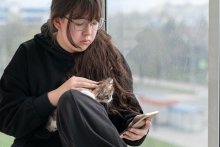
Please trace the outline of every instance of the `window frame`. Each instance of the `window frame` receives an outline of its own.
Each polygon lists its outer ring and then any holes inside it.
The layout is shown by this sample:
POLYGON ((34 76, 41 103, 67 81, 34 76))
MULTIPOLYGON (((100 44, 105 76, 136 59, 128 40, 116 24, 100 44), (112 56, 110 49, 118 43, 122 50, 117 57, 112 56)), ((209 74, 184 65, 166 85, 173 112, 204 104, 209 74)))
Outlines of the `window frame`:
POLYGON ((220 75, 219 71, 220 67, 220 59, 219 61, 220 53, 220 40, 219 35, 220 37, 219 20, 220 13, 219 9, 220 7, 219 3, 220 4, 218 0, 209 0, 209 71, 208 94, 208 142, 208 146, 210 147, 219 146, 219 98, 219 94, 220 86, 219 88, 220 79, 220 75))

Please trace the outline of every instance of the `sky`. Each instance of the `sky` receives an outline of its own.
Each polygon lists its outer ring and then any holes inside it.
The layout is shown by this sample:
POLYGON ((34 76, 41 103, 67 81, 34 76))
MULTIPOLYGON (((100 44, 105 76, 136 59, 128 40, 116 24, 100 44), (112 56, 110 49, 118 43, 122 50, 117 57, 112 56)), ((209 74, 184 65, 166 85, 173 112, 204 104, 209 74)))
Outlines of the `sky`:
MULTIPOLYGON (((135 0, 135 3, 140 3, 142 5, 147 6, 151 6, 156 5, 163 4, 168 2, 169 3, 180 5, 188 3, 196 5, 205 4, 206 4, 210 1, 208 0, 135 0)), ((25 6, 35 6, 33 7, 42 6, 50 6, 51 0, 39 0, 35 1, 31 0, 19 0, 20 3, 25 6)), ((130 5, 134 3, 134 0, 108 0, 108 3, 112 4, 113 2, 115 7, 116 4, 117 5, 130 5)), ((18 1, 18 0, 4 0, 8 2, 18 1)))
POLYGON ((108 9, 113 8, 107 12, 112 13, 114 8, 114 11, 119 11, 123 9, 123 12, 126 13, 126 12, 128 13, 133 11, 146 12, 146 11, 155 7, 163 5, 167 3, 175 5, 182 5, 186 4, 197 5, 201 5, 208 4, 209 0, 135 0, 135 2, 134 4, 134 0, 108 0, 108 9))
MULTIPOLYGON (((129 12, 135 11, 133 10, 143 12, 148 10, 154 7, 163 5, 166 3, 168 3, 176 5, 182 5, 186 4, 199 5, 208 4, 209 2, 209 0, 108 0, 107 2, 108 6, 108 13, 115 13, 113 12, 123 11, 124 13, 129 12), (135 1, 135 3, 133 2, 135 1)), ((23 7, 42 8, 42 7, 45 8, 45 7, 49 9, 51 2, 51 0, 39 0, 35 1, 31 0, 0 0, 1 1, 5 1, 8 3, 16 3, 23 7)))
POLYGON ((49 8, 51 4, 51 0, 35 0, 37 1, 29 0, 19 0, 22 4, 23 6, 28 7, 48 7, 49 8))

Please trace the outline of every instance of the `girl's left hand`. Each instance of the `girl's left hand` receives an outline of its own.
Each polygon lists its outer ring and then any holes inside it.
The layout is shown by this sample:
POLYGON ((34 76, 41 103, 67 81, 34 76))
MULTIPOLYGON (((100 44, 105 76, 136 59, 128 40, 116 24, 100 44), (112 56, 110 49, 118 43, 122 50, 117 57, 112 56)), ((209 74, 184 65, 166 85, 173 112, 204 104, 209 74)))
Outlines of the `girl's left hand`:
MULTIPOLYGON (((123 138, 133 141, 141 139, 143 136, 147 135, 148 131, 151 126, 151 124, 152 120, 146 120, 145 125, 143 127, 136 129, 138 128, 131 128, 127 131, 125 132, 122 138, 123 138)), ((138 115, 134 118, 142 116, 140 115, 138 115)), ((130 125, 133 123, 131 122, 129 125, 130 125)))

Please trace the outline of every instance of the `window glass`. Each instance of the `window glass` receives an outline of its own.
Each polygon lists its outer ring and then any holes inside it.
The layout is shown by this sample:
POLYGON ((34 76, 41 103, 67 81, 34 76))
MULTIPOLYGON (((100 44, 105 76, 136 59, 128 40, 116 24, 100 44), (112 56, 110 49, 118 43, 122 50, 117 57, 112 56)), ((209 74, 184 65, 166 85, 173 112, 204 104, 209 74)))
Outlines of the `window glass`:
MULTIPOLYGON (((208 87, 207 89, 208 78, 208 0, 156 0, 152 1, 146 0, 107 0, 107 31, 112 35, 114 44, 123 54, 127 60, 133 73, 135 94, 143 108, 144 112, 148 112, 158 110, 160 111, 159 115, 153 120, 153 124, 148 136, 142 147, 146 146, 171 147, 197 147, 208 147, 208 87)), ((36 34, 40 32, 40 26, 48 19, 51 0, 39 0, 35 1, 29 0, 0 0, 0 76, 16 50, 21 43, 30 39, 36 34)), ((0 133, 0 145, 5 146, 10 146, 13 138, 0 133)))
POLYGON ((134 91, 139 101, 143 108, 144 112, 159 111, 159 115, 154 119, 152 127, 146 140, 142 146, 155 146, 162 147, 166 146, 185 147, 208 147, 208 54, 208 11, 209 5, 208 0, 157 0, 153 1, 145 0, 107 0, 107 30, 116 46, 124 55, 133 73, 134 87, 134 91))
POLYGON ((3 70, 10 60, 16 50, 21 43, 30 39, 33 38, 34 34, 35 34, 40 32, 40 26, 44 23, 45 23, 49 16, 49 12, 50 0, 37 0, 39 1, 23 0, 18 1, 16 0, 0 0, 0 35, 1 33, 0 40, 0 75, 2 75, 3 70))
MULTIPOLYGON (((32 38, 35 34, 40 32, 40 28, 43 23, 45 23, 49 16, 49 9, 51 1, 52 0, 39 0, 35 1, 31 0, 0 0, 0 77, 2 74, 4 69, 7 65, 18 48, 21 43, 28 40, 32 38)), ((0 146, 3 147, 7 147, 11 145, 13 141, 13 137, 8 136, 2 133, 0 133, 0 146)))

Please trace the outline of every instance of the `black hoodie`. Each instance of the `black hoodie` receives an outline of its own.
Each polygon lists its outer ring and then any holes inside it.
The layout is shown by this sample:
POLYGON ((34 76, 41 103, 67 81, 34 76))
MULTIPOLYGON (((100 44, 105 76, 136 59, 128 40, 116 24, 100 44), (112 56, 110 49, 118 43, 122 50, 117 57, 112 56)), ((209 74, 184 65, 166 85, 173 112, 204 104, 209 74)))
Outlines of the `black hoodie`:
MULTIPOLYGON (((14 145, 21 147, 25 144, 33 147, 34 145, 44 147, 52 146, 53 147, 61 147, 61 144, 58 131, 52 133, 47 131, 45 127, 49 116, 55 108, 49 101, 47 93, 57 88, 62 85, 65 72, 69 69, 70 65, 74 67, 74 54, 68 52, 52 41, 51 37, 46 37, 41 33, 34 36, 34 38, 21 44, 10 62, 4 71, 0 83, 0 131, 8 135, 15 137, 14 145)), ((118 116, 111 116, 109 117, 120 133, 124 130, 136 114, 128 113, 124 115, 125 120, 118 116)), ((138 141, 132 141, 124 140, 131 145, 138 145, 142 143, 145 137, 138 141)))

